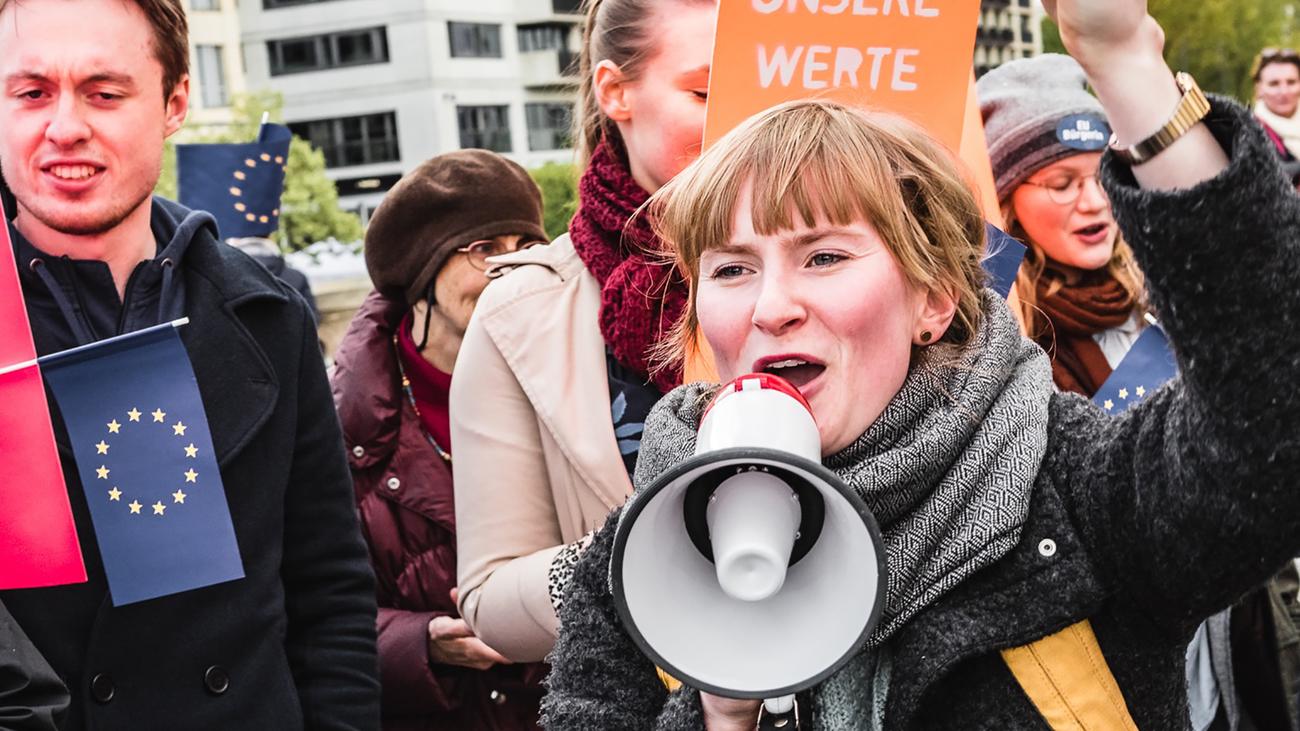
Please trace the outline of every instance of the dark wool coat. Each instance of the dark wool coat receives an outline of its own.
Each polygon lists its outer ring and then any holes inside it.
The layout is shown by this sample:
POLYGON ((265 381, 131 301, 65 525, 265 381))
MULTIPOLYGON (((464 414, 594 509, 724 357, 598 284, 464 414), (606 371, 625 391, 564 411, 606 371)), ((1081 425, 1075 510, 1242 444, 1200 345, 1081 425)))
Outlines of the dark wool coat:
MULTIPOLYGON (((999 650, 1029 643, 1088 617, 1138 728, 1176 731, 1188 723, 1183 654, 1196 624, 1272 575, 1300 546, 1300 494, 1295 477, 1300 466, 1300 201, 1281 174, 1273 148, 1245 110, 1216 98, 1208 123, 1232 160, 1228 170, 1188 191, 1141 191, 1127 168, 1108 154, 1103 173, 1122 230, 1138 256, 1179 358, 1182 376, 1119 417, 1111 418, 1078 395, 1058 394, 1051 401, 1048 451, 1039 473, 1019 546, 917 615, 891 639, 892 669, 885 718, 886 729, 1048 729, 1000 657, 999 650), (1047 538, 1057 550, 1039 550, 1047 538)), ((607 587, 613 517, 580 563, 562 610, 562 632, 553 654, 545 725, 551 729, 701 729, 699 695, 689 689, 669 697, 618 621, 607 587)))
MULTIPOLYGON (((141 324, 159 318, 160 259, 173 256, 184 290, 162 298, 165 315, 186 314, 191 322, 181 329, 207 415, 245 573, 242 579, 116 608, 111 605, 94 531, 66 432, 52 408, 63 469, 89 578, 85 584, 2 593, 5 605, 72 692, 73 702, 65 729, 187 729, 364 730, 378 727, 379 693, 376 664, 374 582, 360 535, 338 421, 333 408, 311 314, 300 297, 251 258, 216 240, 210 217, 155 198, 152 227, 161 250, 159 259, 141 263, 132 276, 121 322, 141 324)), ((24 263, 18 267, 39 353, 68 347, 70 332, 45 288, 24 263)), ((99 262, 47 261, 60 280, 74 265, 99 279, 80 278, 79 308, 91 307, 106 274, 99 262)))
POLYGON ((56 731, 59 723, 65 716, 70 700, 68 691, 58 677, 9 614, 4 605, 0 603, 0 729, 7 731, 56 731))
POLYGON ((544 664, 498 666, 485 671, 430 663, 427 624, 436 616, 459 617, 448 593, 456 584, 457 563, 452 471, 429 443, 419 419, 402 389, 393 337, 408 308, 403 302, 372 292, 357 313, 339 347, 332 376, 333 391, 344 430, 364 534, 369 545, 378 585, 379 654, 382 683, 383 727, 388 731, 518 731, 537 728, 544 664))

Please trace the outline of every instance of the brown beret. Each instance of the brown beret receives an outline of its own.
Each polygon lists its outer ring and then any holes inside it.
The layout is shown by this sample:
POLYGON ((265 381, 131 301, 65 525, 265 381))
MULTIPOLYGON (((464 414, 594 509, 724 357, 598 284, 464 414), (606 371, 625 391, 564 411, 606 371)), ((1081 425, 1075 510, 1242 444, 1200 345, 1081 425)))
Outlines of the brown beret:
POLYGON ((411 304, 419 300, 446 260, 458 249, 478 240, 513 234, 543 240, 547 238, 542 225, 542 202, 539 188, 521 166, 491 151, 472 149, 437 155, 404 176, 387 194, 373 214, 365 235, 364 256, 375 289, 411 304))

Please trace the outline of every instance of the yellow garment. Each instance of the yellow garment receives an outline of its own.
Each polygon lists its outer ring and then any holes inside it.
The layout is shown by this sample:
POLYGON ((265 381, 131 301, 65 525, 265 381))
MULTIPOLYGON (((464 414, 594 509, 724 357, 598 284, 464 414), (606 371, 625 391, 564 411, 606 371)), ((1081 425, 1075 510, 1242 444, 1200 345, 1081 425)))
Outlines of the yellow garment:
POLYGON ((671 693, 681 687, 682 683, 668 674, 661 668, 656 668, 657 673, 659 678, 667 690, 671 693))
POLYGON ((1001 651, 1002 657, 1025 692, 1054 731, 1137 731, 1137 727, 1127 709, 1126 703, 1101 651, 1089 621, 1085 619, 1056 633, 1024 646, 1001 651))

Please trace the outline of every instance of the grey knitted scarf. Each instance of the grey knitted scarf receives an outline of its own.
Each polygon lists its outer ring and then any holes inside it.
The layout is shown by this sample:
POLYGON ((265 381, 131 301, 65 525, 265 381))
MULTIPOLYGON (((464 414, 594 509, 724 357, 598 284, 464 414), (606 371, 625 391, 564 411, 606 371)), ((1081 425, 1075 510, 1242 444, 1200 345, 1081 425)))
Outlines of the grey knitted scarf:
MULTIPOLYGON (((868 430, 846 448, 823 461, 870 506, 882 530, 888 569, 887 604, 866 649, 880 648, 910 618, 976 572, 1000 559, 1016 544, 1028 512, 1031 490, 1046 450, 1049 400, 1054 390, 1048 358, 1034 343, 1023 337, 1004 300, 985 289, 982 324, 971 343, 961 348, 936 346, 919 350, 902 388, 868 430)), ((695 383, 672 391, 656 405, 647 420, 635 477, 638 490, 650 484, 657 475, 692 455, 699 418, 716 387, 695 383)), ((838 682, 854 682, 841 676, 878 663, 853 663, 822 685, 828 694, 838 682)), ((870 718, 870 698, 862 698, 862 711, 870 718)), ((871 728, 833 723, 825 728, 871 728)), ((839 715, 829 707, 817 715, 839 715)))

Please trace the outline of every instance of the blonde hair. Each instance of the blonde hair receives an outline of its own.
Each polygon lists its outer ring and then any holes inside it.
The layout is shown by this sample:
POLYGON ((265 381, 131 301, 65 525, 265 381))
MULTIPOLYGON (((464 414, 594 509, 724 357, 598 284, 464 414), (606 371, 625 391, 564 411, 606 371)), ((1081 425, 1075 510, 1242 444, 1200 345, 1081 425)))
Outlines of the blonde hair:
MULTIPOLYGON (((1041 282, 1047 279, 1045 296, 1049 297, 1060 291, 1065 285, 1064 278, 1048 268, 1049 257, 1039 244, 1031 240, 1017 216, 1009 198, 1002 211, 1007 233, 1026 245, 1027 250, 1015 282, 1023 330, 1028 337, 1037 341, 1052 333, 1051 323, 1039 306, 1038 288, 1041 282)), ((1144 277, 1136 262, 1132 250, 1118 233, 1113 252, 1104 268, 1107 274, 1118 282, 1127 296, 1127 302, 1139 315, 1147 312, 1144 277)))
POLYGON ((802 224, 813 227, 821 216, 838 227, 862 220, 874 226, 911 285, 923 291, 942 291, 956 298, 956 317, 940 341, 962 346, 979 329, 984 272, 981 266, 985 227, 980 207, 950 154, 926 134, 900 119, 869 113, 826 100, 801 100, 784 103, 751 118, 721 139, 661 189, 647 203, 656 230, 686 276, 691 291, 686 311, 673 336, 664 340, 655 354, 661 364, 677 363, 689 355, 697 341, 699 319, 695 301, 701 254, 728 243, 738 200, 748 185, 752 198, 752 220, 755 231, 766 235, 802 224))
MULTIPOLYGON (((585 18, 582 42, 579 58, 580 87, 572 121, 572 135, 575 142, 579 170, 585 168, 591 156, 602 141, 607 139, 621 143, 621 138, 614 122, 606 116, 599 106, 594 87, 594 69, 601 61, 608 60, 617 65, 625 80, 634 80, 639 76, 642 66, 652 54, 653 31, 651 22, 654 12, 665 4, 665 0, 584 0, 583 10, 585 18)), ((716 0, 673 0, 677 2, 716 2, 716 0)))

